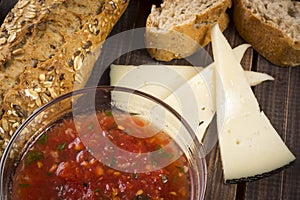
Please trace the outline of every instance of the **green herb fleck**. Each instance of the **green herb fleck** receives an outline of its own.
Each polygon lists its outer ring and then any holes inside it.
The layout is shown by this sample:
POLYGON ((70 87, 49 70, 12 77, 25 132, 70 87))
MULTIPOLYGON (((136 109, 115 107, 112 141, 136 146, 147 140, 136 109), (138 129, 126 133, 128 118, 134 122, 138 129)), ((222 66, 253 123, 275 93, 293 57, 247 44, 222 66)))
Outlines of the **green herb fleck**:
POLYGON ((29 151, 26 156, 25 161, 25 165, 27 166, 35 162, 36 161, 41 160, 44 156, 43 152, 37 151, 32 150, 34 151, 29 151))
POLYGON ((29 187, 31 185, 27 183, 21 183, 20 182, 19 187, 29 187))
POLYGON ((101 188, 98 188, 94 190, 94 192, 96 196, 100 195, 101 190, 99 189, 101 188))
POLYGON ((128 135, 131 135, 132 134, 132 130, 129 128, 125 128, 124 132, 128 135))
POLYGON ((94 124, 95 123, 91 122, 88 127, 88 130, 93 130, 94 128, 94 124))
POLYGON ((114 158, 113 156, 111 162, 109 166, 111 167, 115 166, 116 162, 115 156, 114 158))
POLYGON ((102 191, 100 190, 102 189, 98 188, 93 191, 96 193, 100 193, 102 191))
POLYGON ((133 173, 133 177, 134 179, 138 179, 138 173, 133 173))
POLYGON ((178 177, 179 176, 174 176, 172 180, 172 184, 173 184, 177 181, 178 177))
POLYGON ((157 144, 156 144, 155 148, 156 150, 160 150, 162 148, 161 145, 157 144))
POLYGON ((109 128, 108 126, 108 130, 112 130, 118 128, 118 126, 116 122, 113 122, 109 128))
POLYGON ((155 157, 153 155, 152 158, 152 164, 154 167, 158 165, 158 163, 155 157))
POLYGON ((52 176, 52 173, 51 172, 47 172, 47 176, 52 176))
POLYGON ((61 143, 63 144, 59 144, 56 149, 57 150, 61 151, 65 148, 66 144, 67 143, 61 143))
POLYGON ((178 172, 184 173, 184 168, 180 166, 174 166, 180 171, 178 172))
POLYGON ((168 152, 163 148, 159 145, 157 143, 156 148, 157 152, 158 150, 159 155, 160 155, 164 158, 168 158, 169 159, 173 158, 174 155, 173 154, 168 152))
POLYGON ((144 194, 141 194, 136 196, 135 195, 134 200, 149 200, 152 198, 148 195, 144 194))
POLYGON ((42 136, 40 136, 40 137, 37 141, 39 144, 44 145, 46 144, 48 137, 48 135, 46 134, 42 134, 42 136))
POLYGON ((168 158, 169 159, 173 158, 174 155, 173 154, 166 151, 164 151, 162 155, 164 158, 168 158))
POLYGON ((162 183, 164 184, 168 182, 168 177, 166 175, 162 174, 160 174, 160 178, 162 183))
POLYGON ((105 114, 107 116, 113 116, 113 115, 111 111, 106 111, 105 114))

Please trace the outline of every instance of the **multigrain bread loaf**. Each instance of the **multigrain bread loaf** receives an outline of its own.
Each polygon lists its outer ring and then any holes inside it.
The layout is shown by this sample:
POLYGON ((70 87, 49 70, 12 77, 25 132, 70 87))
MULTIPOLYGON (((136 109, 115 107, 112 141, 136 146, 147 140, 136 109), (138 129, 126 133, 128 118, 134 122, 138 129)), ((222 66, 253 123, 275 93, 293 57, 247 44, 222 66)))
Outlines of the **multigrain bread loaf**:
POLYGON ((58 96, 84 86, 87 81, 93 67, 92 63, 94 62, 101 48, 102 43, 108 35, 119 18, 127 7, 129 0, 20 0, 13 9, 7 16, 1 27, 0 44, 0 79, 1 83, 0 98, 1 113, 0 118, 0 157, 9 140, 14 132, 19 126, 34 110, 58 96), (88 61, 91 65, 82 65, 88 61))
POLYGON ((74 37, 74 34, 82 28, 81 26, 86 23, 90 19, 89 15, 94 15, 101 6, 97 0, 78 3, 75 1, 43 1, 21 0, 7 16, 1 28, 0 43, 0 62, 1 72, 0 79, 1 83, 0 90, 0 104, 3 99, 3 95, 5 91, 15 85, 18 80, 19 75, 25 70, 25 68, 30 66, 34 68, 37 64, 45 61, 56 54, 61 50, 61 46, 66 43, 66 39, 74 37))
POLYGON ((151 12, 147 19, 146 26, 145 41, 150 55, 157 60, 165 61, 169 61, 175 58, 181 58, 186 57, 192 54, 197 50, 199 46, 206 46, 210 41, 210 31, 213 24, 218 23, 222 31, 228 26, 229 20, 226 10, 231 7, 231 0, 164 0, 159 8, 153 5, 151 12))
POLYGON ((281 66, 295 66, 300 65, 300 2, 288 0, 234 0, 233 9, 233 18, 237 30, 244 40, 252 45, 254 49, 272 63, 281 66))

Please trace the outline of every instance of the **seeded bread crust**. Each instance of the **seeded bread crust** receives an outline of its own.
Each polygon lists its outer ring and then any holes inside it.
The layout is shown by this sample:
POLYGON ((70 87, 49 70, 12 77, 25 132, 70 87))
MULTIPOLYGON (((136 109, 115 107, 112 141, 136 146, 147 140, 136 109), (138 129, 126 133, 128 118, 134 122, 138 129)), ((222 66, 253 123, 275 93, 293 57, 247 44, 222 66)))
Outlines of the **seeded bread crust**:
POLYGON ((5 84, 0 85, 0 103, 2 102, 4 92, 15 85, 18 81, 19 75, 24 71, 27 66, 36 67, 38 63, 44 62, 57 53, 60 49, 62 45, 66 43, 67 38, 72 38, 76 32, 80 30, 83 24, 84 24, 90 19, 89 15, 93 16, 102 5, 98 0, 84 1, 80 4, 79 1, 61 0, 35 0, 20 0, 7 16, 1 28, 0 41, 0 81, 5 84))
MULTIPOLYGON (((269 19, 266 15, 259 16, 258 13, 254 13, 252 7, 258 7, 260 2, 254 3, 250 6, 245 4, 245 0, 234 0, 233 9, 233 19, 237 30, 243 39, 252 45, 255 50, 261 55, 274 64, 278 66, 295 66, 300 65, 300 41, 299 37, 300 33, 300 2, 286 0, 282 1, 274 2, 279 3, 290 3, 289 9, 293 9, 293 13, 288 13, 289 11, 286 12, 287 16, 285 17, 294 17, 294 24, 290 24, 289 26, 294 27, 296 31, 289 35, 284 31, 275 23, 273 19, 269 19), (294 35, 294 38, 290 37, 294 35)), ((264 6, 268 7, 268 1, 266 1, 264 6)), ((277 7, 280 9, 280 6, 277 7)), ((277 14, 273 14, 273 16, 277 14)), ((270 17, 272 18, 272 14, 270 17)))
MULTIPOLYGON (((229 18, 226 12, 227 9, 231 7, 231 0, 217 0, 209 1, 204 9, 199 13, 194 13, 191 15, 185 17, 183 12, 181 17, 184 19, 184 23, 177 24, 170 27, 165 26, 163 16, 157 17, 157 13, 167 12, 167 11, 171 10, 169 4, 172 5, 173 1, 165 0, 161 6, 161 8, 157 8, 154 5, 150 14, 147 19, 146 25, 145 42, 151 57, 157 60, 164 61, 169 61, 173 59, 180 59, 191 55, 201 47, 206 46, 210 41, 210 32, 211 28, 214 24, 218 23, 222 32, 226 29, 229 23, 229 18)), ((191 2, 183 0, 181 1, 176 1, 179 5, 189 3, 191 2)), ((180 9, 180 6, 176 7, 180 9)))
POLYGON ((95 61, 101 50, 102 44, 122 14, 128 6, 129 0, 90 0, 86 1, 76 0, 43 0, 31 1, 23 0, 18 2, 12 12, 6 18, 1 28, 3 34, 0 37, 3 41, 0 47, 0 58, 1 66, 0 77, 7 82, 2 88, 1 94, 2 100, 1 104, 2 111, 0 123, 0 158, 4 149, 15 131, 24 120, 39 107, 53 99, 61 95, 84 86, 88 79, 92 70, 95 61), (20 32, 7 29, 17 17, 21 17, 16 23, 21 22, 20 32), (23 11, 32 9, 33 3, 40 7, 33 12, 36 18, 29 16, 23 11), (23 18, 27 16, 28 20, 24 22, 23 18), (18 54, 13 54, 17 50, 21 52, 18 54))

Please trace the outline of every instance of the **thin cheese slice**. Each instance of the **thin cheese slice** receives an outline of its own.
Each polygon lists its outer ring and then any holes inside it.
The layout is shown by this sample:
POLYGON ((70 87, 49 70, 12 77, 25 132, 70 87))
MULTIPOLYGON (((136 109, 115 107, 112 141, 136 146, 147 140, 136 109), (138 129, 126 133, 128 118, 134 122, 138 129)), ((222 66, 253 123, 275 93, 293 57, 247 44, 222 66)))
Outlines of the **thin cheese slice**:
POLYGON ((201 67, 184 66, 170 65, 141 65, 137 66, 131 65, 111 65, 110 76, 110 82, 112 86, 120 86, 127 87, 139 90, 150 94, 160 99, 164 99, 170 95, 174 91, 188 80, 204 69, 201 67))
MULTIPOLYGON (((138 89, 142 91, 147 92, 153 94, 157 97, 164 99, 170 95, 174 91, 189 80, 190 80, 197 75, 204 69, 203 67, 199 67, 171 65, 141 65, 137 66, 133 65, 118 65, 112 64, 110 72, 110 84, 113 86, 120 86, 138 89), (168 85, 162 85, 162 83, 166 83, 169 82, 168 85), (168 77, 168 79, 165 78, 168 77)), ((245 74, 250 85, 251 86, 255 86, 265 81, 274 80, 273 77, 265 73, 250 71, 245 71, 245 74)), ((209 68, 211 71, 213 66, 212 64, 205 68, 209 68)))
MULTIPOLYGON (((149 93, 161 99, 164 99, 171 95, 175 90, 190 80, 194 77, 198 77, 199 73, 205 68, 201 67, 183 66, 175 65, 141 65, 137 66, 131 65, 118 65, 112 64, 110 72, 110 82, 112 86, 120 86, 132 88, 137 89, 141 91, 149 93)), ((264 81, 275 80, 270 75, 263 73, 256 72, 250 71, 245 71, 246 76, 248 81, 251 86, 254 86, 264 81)), ((232 50, 240 62, 245 52, 250 45, 246 44, 242 44, 232 50)), ((206 80, 210 80, 212 76, 213 63, 206 67, 208 71, 204 73, 205 75, 203 75, 206 80), (208 77, 206 78, 206 73, 208 77)))
POLYGON ((215 97, 213 88, 214 88, 212 80, 213 80, 211 67, 207 67, 197 75, 193 77, 186 82, 177 89, 169 96, 164 100, 168 104, 172 106, 184 119, 186 119, 189 124, 196 134, 199 141, 202 141, 207 128, 211 121, 215 113, 215 106, 214 99, 215 97))
MULTIPOLYGON (((138 66, 128 65, 111 65, 111 70, 110 75, 111 81, 111 85, 127 87, 139 90, 150 94, 164 101, 171 106, 187 120, 192 128, 195 132, 199 141, 202 141, 206 131, 215 113, 215 103, 214 68, 214 63, 204 68, 200 67, 161 65, 142 65, 138 66)), ((274 80, 271 76, 257 72, 245 71, 245 73, 248 78, 249 84, 252 86, 267 80, 274 80)), ((233 51, 239 61, 241 60, 245 52, 250 45, 244 44, 233 49, 233 51)))
POLYGON ((215 63, 217 119, 217 123, 219 138, 219 142, 221 153, 221 157, 225 182, 235 182, 242 180, 254 179, 265 175, 289 164, 295 160, 295 156, 290 151, 282 140, 265 115, 260 109, 254 94, 251 89, 241 66, 233 53, 229 44, 217 25, 212 28, 212 44, 215 63))

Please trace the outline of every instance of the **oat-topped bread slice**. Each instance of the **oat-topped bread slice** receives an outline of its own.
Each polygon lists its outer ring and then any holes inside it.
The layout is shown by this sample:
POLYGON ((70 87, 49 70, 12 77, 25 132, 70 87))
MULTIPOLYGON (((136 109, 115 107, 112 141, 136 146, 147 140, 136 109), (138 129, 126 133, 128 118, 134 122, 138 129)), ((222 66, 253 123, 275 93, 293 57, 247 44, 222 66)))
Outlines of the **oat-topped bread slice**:
MULTIPOLYGON (((129 0, 88 0, 84 1, 78 0, 43 1, 39 0, 35 3, 43 8, 33 12, 36 17, 41 19, 30 18, 21 24, 21 32, 16 32, 16 38, 10 39, 11 33, 6 30, 8 36, 3 36, 6 40, 3 44, 2 50, 7 49, 11 51, 6 54, 2 53, 2 63, 1 76, 4 80, 8 80, 6 87, 3 87, 2 94, 3 100, 1 104, 2 113, 0 123, 0 157, 10 138, 14 132, 25 119, 36 109, 58 96, 79 88, 83 87, 87 81, 93 68, 93 64, 99 54, 102 44, 128 5, 129 0), (22 49, 20 54, 16 54, 10 53, 16 49, 22 49), (17 71, 14 74, 9 72, 13 70, 17 71), (21 34, 24 30, 25 34, 21 34)), ((20 7, 24 10, 32 5, 24 0, 17 3, 16 8, 20 7)), ((10 21, 10 15, 19 16, 20 14, 9 14, 2 28, 10 21)), ((18 13, 15 8, 12 12, 18 13)))
POLYGON ((191 55, 197 50, 199 46, 206 46, 210 41, 210 31, 213 24, 218 23, 222 31, 225 30, 229 22, 229 18, 225 11, 231 7, 231 0, 164 0, 159 8, 153 5, 151 12, 147 19, 145 39, 147 47, 149 47, 148 51, 153 58, 164 61, 169 61, 175 58, 182 58, 191 55))
POLYGON ((300 65, 300 1, 284 0, 234 0, 234 8, 233 17, 236 28, 241 36, 249 43, 252 45, 255 50, 275 65, 284 66, 295 66, 300 65))

